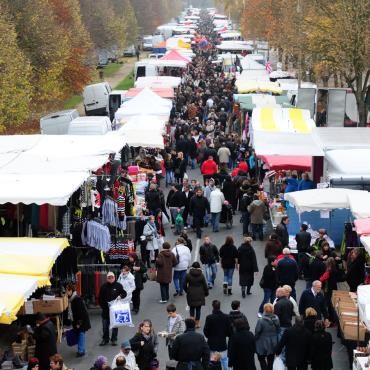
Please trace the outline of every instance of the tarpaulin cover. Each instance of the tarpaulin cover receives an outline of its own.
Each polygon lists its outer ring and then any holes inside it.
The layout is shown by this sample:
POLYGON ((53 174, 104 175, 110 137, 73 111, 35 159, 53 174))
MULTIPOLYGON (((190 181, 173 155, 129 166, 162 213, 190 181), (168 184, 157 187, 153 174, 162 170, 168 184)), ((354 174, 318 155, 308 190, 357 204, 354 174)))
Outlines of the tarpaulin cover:
POLYGON ((278 83, 261 80, 262 81, 254 80, 239 79, 235 82, 235 86, 236 86, 239 93, 250 93, 257 92, 270 93, 278 95, 282 95, 282 90, 278 83))
POLYGON ((69 246, 68 240, 64 238, 0 238, 0 273, 5 274, 32 276, 37 278, 39 286, 49 285, 49 273, 56 259, 65 248, 69 246))
POLYGON ((138 88, 142 88, 147 87, 151 88, 164 87, 169 87, 176 88, 180 85, 181 81, 181 77, 163 76, 149 76, 147 77, 139 77, 135 82, 135 87, 138 88))
POLYGON ((363 219, 358 219, 354 220, 354 224, 356 228, 356 231, 358 235, 370 235, 370 218, 365 218, 363 219))
POLYGON ((284 199, 290 202, 290 204, 296 208, 299 213, 314 211, 326 211, 336 209, 350 209, 349 196, 351 194, 357 194, 360 196, 367 192, 365 191, 340 188, 326 188, 324 189, 313 189, 287 193, 284 195, 284 199))
POLYGON ((291 170, 308 171, 311 169, 312 161, 312 157, 308 156, 261 156, 261 158, 265 163, 269 170, 291 170))
POLYGON ((169 60, 184 61, 185 63, 189 63, 191 62, 190 59, 182 55, 176 50, 174 49, 169 52, 161 58, 159 59, 162 60, 169 60))
POLYGON ((86 136, 60 135, 12 135, 10 136, 0 136, 0 204, 9 203, 40 204, 65 205, 72 194, 89 176, 93 170, 98 169, 108 161, 109 154, 118 152, 125 144, 124 137, 112 137, 108 135, 86 136))
POLYGON ((4 274, 0 273, 0 324, 10 324, 17 319, 17 314, 19 310, 25 302, 34 292, 38 286, 37 278, 33 276, 24 276, 4 274))
POLYGON ((370 193, 368 192, 365 192, 361 193, 351 193, 348 197, 351 210, 351 211, 355 218, 362 219, 370 218, 370 193))
POLYGON ((264 107, 253 109, 252 118, 252 125, 253 131, 261 130, 264 131, 271 131, 275 132, 279 131, 288 132, 295 132, 305 134, 309 134, 315 126, 315 122, 310 117, 310 113, 308 110, 293 108, 277 108, 264 107))
POLYGON ((336 173, 341 174, 347 174, 353 176, 357 175, 364 177, 370 177, 370 149, 359 149, 353 148, 351 149, 344 149, 328 150, 326 153, 326 158, 330 165, 330 167, 334 169, 336 173))
MULTIPOLYGON (((150 89, 159 96, 159 97, 167 99, 174 99, 174 89, 171 87, 156 87, 150 89)), ((139 93, 143 91, 143 88, 130 88, 125 95, 129 98, 132 98, 139 94, 139 93)))

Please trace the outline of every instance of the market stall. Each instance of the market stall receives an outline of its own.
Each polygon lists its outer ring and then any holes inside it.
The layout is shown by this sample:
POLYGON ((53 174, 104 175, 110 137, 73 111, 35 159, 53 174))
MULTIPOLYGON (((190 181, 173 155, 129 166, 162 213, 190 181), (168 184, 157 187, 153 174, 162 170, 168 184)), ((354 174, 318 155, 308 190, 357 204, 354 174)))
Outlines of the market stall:
POLYGON ((268 93, 276 95, 281 95, 282 93, 282 89, 281 89, 279 84, 275 82, 271 82, 264 80, 254 80, 238 79, 235 83, 235 85, 238 91, 238 93, 268 93))
POLYGON ((143 88, 147 87, 152 88, 163 87, 167 87, 178 88, 181 82, 181 78, 179 77, 165 76, 149 76, 147 77, 138 77, 138 78, 135 82, 135 88, 143 88))

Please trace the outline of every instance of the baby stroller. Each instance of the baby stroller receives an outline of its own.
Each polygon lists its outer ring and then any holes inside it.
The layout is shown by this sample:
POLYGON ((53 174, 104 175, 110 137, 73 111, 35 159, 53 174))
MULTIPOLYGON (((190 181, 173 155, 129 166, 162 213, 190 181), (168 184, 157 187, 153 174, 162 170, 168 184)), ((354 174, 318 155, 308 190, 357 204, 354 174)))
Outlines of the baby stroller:
POLYGON ((220 219, 220 223, 222 223, 226 224, 226 228, 229 229, 231 229, 233 224, 233 210, 232 205, 228 202, 226 200, 222 206, 222 209, 220 219))

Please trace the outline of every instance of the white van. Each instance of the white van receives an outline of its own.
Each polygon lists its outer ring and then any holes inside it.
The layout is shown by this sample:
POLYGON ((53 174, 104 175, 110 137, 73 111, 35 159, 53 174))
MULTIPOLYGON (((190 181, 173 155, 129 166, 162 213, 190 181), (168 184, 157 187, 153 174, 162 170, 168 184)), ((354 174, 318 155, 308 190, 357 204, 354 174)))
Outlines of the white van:
POLYGON ((68 135, 103 135, 112 130, 111 120, 107 117, 97 116, 89 116, 87 117, 79 117, 75 119, 70 123, 68 131, 68 135))
POLYGON ((40 119, 40 130, 41 134, 52 135, 62 135, 67 134, 70 122, 79 116, 79 112, 75 109, 70 109, 49 114, 49 115, 45 116, 40 119))
POLYGON ((184 61, 178 60, 180 61, 174 60, 146 59, 135 63, 134 72, 134 78, 135 82, 139 77, 157 76, 162 75, 166 76, 171 71, 179 69, 184 69, 187 67, 187 63, 184 61), (168 68, 167 72, 164 70, 168 68))
POLYGON ((83 100, 86 116, 92 116, 107 115, 108 111, 108 100, 109 94, 112 90, 110 85, 106 82, 99 83, 86 86, 83 92, 83 100))

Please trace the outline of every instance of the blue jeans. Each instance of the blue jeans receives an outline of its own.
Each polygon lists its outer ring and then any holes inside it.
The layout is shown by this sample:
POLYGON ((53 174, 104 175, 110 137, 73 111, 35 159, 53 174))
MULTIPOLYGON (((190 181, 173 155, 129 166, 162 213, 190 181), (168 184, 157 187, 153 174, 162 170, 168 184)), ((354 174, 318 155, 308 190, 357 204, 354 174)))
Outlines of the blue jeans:
POLYGON ((273 289, 268 288, 264 288, 264 297, 262 302, 259 308, 259 313, 263 313, 263 308, 264 304, 269 303, 273 303, 275 298, 275 290, 273 289))
MULTIPOLYGON (((102 320, 103 330, 103 340, 107 342, 109 342, 109 328, 110 322, 109 318, 107 319, 103 318, 102 320)), ((118 328, 113 328, 112 331, 111 341, 117 341, 118 332, 118 328)))
POLYGON ((206 281, 207 279, 208 286, 213 287, 217 272, 217 264, 215 263, 211 264, 206 264, 205 267, 206 281))
POLYGON ((232 285, 233 279, 234 268, 227 268, 229 269, 224 269, 224 284, 227 284, 231 289, 232 285))
POLYGON ((175 270, 174 272, 173 279, 176 292, 183 293, 183 287, 186 274, 187 271, 186 270, 178 271, 175 270))
POLYGON ((219 231, 219 226, 220 214, 222 213, 218 212, 220 213, 211 213, 211 221, 213 228, 213 232, 219 231))
POLYGON ((85 332, 79 332, 78 335, 78 353, 85 353, 85 332))
POLYGON ((256 235, 257 233, 260 240, 261 241, 263 241, 263 224, 253 224, 253 223, 251 224, 252 228, 252 236, 253 240, 256 240, 256 235))
MULTIPOLYGON (((228 365, 228 361, 227 350, 220 352, 221 356, 220 362, 223 370, 227 370, 229 369, 228 365)), ((211 355, 212 355, 216 352, 219 352, 217 351, 211 351, 211 355)))
POLYGON ((174 182, 174 172, 170 170, 166 170, 166 186, 174 182))

